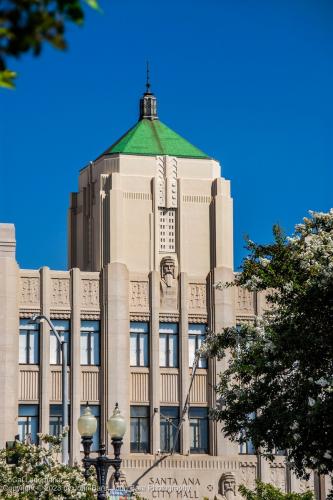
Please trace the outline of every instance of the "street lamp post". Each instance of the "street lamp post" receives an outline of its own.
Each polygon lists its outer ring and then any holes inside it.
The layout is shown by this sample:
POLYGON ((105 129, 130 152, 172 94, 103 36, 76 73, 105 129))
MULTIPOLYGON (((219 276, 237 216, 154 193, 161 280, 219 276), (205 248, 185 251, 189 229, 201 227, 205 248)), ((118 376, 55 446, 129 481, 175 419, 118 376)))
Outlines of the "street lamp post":
MULTIPOLYGON (((47 316, 43 315, 39 315, 35 314, 31 318, 29 322, 34 323, 40 323, 43 319, 49 324, 50 328, 54 334, 60 346, 62 355, 62 421, 63 429, 68 427, 68 381, 67 364, 68 352, 67 345, 67 341, 63 340, 59 335, 51 321, 47 316)), ((62 460, 63 464, 68 464, 69 459, 69 455, 68 450, 69 450, 68 441, 68 430, 63 438, 62 447, 62 460)))
POLYGON ((97 475, 98 489, 97 500, 107 500, 106 487, 107 474, 111 465, 115 470, 114 475, 115 483, 118 483, 120 478, 120 469, 122 461, 120 457, 120 450, 123 443, 123 438, 126 428, 126 423, 124 418, 121 414, 116 402, 113 414, 107 422, 107 430, 110 435, 112 444, 114 449, 114 458, 109 458, 106 454, 106 448, 104 444, 100 444, 99 454, 97 458, 90 458, 90 450, 93 439, 92 438, 97 428, 97 420, 92 414, 88 406, 85 409, 83 414, 78 420, 78 429, 81 436, 84 452, 83 464, 84 468, 84 476, 87 480, 89 476, 89 468, 94 465, 97 475))

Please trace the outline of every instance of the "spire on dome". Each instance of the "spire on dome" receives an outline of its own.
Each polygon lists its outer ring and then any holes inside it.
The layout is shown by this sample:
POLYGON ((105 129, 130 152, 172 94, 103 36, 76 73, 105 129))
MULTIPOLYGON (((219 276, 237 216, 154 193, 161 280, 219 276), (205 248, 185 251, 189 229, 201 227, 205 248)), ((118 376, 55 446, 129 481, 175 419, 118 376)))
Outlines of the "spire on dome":
POLYGON ((153 93, 151 93, 150 88, 151 87, 150 80, 150 70, 149 63, 147 60, 146 79, 146 91, 143 96, 140 100, 140 113, 139 120, 146 119, 154 120, 158 119, 157 112, 157 100, 153 93))

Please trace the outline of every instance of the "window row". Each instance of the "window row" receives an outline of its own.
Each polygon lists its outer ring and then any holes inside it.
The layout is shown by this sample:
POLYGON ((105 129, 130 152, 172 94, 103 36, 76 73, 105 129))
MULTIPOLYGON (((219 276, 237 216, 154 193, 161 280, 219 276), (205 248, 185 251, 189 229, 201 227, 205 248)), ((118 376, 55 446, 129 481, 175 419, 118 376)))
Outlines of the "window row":
MULTIPOLYGON (((130 448, 132 453, 150 453, 150 423, 149 406, 131 406, 130 429, 130 448)), ((160 448, 162 452, 180 452, 179 441, 180 434, 178 430, 179 422, 179 407, 160 407, 160 448)), ((190 437, 190 453, 208 453, 209 448, 208 433, 208 408, 193 408, 189 409, 190 437)))
MULTIPOLYGON (((100 321, 81 321, 80 344, 80 363, 83 365, 100 365, 100 321)), ((31 325, 27 319, 20 320, 19 343, 19 363, 24 364, 38 364, 40 353, 40 331, 39 324, 33 323, 31 325)), ((51 320, 60 338, 68 343, 68 365, 70 358, 70 320, 51 320)), ((61 347, 54 333, 50 331, 50 364, 61 364, 62 360, 61 347)))
MULTIPOLYGON (((34 444, 38 443, 39 421, 39 405, 33 404, 19 404, 18 419, 18 433, 20 441, 27 441, 34 444)), ((59 436, 62 431, 62 405, 56 404, 50 404, 49 423, 49 434, 53 436, 59 436)), ((98 451, 100 442, 100 405, 91 405, 89 407, 97 420, 97 431, 93 436, 92 451, 98 451)), ((81 415, 86 406, 82 404, 81 409, 81 415)), ((70 413, 70 405, 69 407, 69 415, 70 413)))
MULTIPOLYGON (((178 323, 160 323, 159 332, 159 343, 160 367, 179 367, 179 332, 178 323)), ((100 365, 100 321, 81 321, 80 360, 81 365, 100 365)), ((39 364, 40 348, 40 332, 38 324, 30 324, 28 320, 24 319, 20 321, 19 350, 19 364, 39 364)), ((149 322, 130 322, 130 366, 149 366, 149 322)), ((206 324, 189 324, 188 333, 189 367, 192 367, 197 352, 206 336, 206 324)), ((52 320, 60 338, 68 342, 68 364, 70 359, 70 320, 52 320)), ((50 364, 60 365, 62 361, 61 348, 55 335, 51 331, 50 338, 50 364)), ((207 369, 207 358, 200 357, 198 367, 207 369)))
MULTIPOLYGON (((179 367, 179 332, 178 323, 160 323, 159 330, 159 345, 160 367, 179 367)), ((130 327, 130 362, 131 366, 149 366, 149 322, 131 322, 130 327)), ((205 339, 206 335, 207 325, 203 324, 189 324, 188 333, 189 365, 192 368, 196 353, 205 339)), ((198 366, 201 368, 207 368, 207 359, 200 356, 198 366)))

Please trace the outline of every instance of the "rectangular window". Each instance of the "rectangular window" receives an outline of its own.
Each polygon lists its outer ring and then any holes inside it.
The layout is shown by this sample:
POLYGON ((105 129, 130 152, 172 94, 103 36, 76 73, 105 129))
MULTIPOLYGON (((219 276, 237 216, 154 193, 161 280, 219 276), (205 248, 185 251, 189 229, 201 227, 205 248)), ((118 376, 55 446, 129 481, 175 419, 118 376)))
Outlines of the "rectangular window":
POLYGON ((80 358, 81 365, 100 365, 100 321, 81 321, 80 358))
POLYGON ((19 405, 18 426, 18 431, 19 437, 21 442, 27 442, 37 444, 38 440, 38 436, 37 436, 39 424, 39 409, 38 405, 33 405, 23 404, 19 405))
POLYGON ((35 323, 29 324, 29 319, 21 319, 19 329, 19 364, 39 364, 39 324, 35 323))
MULTIPOLYGON (((70 363, 70 324, 69 320, 52 320, 52 322, 61 339, 65 340, 67 342, 67 346, 68 366, 70 363)), ((56 337, 52 331, 50 333, 50 364, 54 364, 58 365, 62 364, 61 347, 56 337)))
MULTIPOLYGON (((195 359, 195 354, 200 347, 203 341, 205 340, 206 336, 207 324, 189 324, 188 334, 189 346, 189 366, 192 367, 195 359)), ((207 358, 200 356, 198 366, 200 368, 207 368, 207 358)))
MULTIPOLYGON (((91 451, 98 451, 100 447, 100 406, 98 405, 88 405, 90 409, 92 414, 96 417, 97 421, 97 429, 94 435, 93 436, 93 442, 91 447, 91 451)), ((86 407, 86 405, 81 405, 81 416, 86 407)))
MULTIPOLYGON (((239 453, 242 454, 256 454, 256 450, 251 440, 249 439, 243 443, 239 443, 239 453)), ((250 420, 251 420, 255 418, 255 413, 251 413, 247 415, 250 420)), ((246 438, 246 434, 245 429, 240 433, 242 435, 241 436, 246 438)))
POLYGON ((190 408, 189 412, 190 430, 190 453, 208 453, 208 408, 190 408))
POLYGON ((164 253, 167 252, 175 252, 176 246, 176 242, 174 236, 176 232, 175 219, 175 209, 159 208, 159 212, 160 232, 159 238, 160 242, 159 247, 159 251, 164 253))
POLYGON ((130 366, 149 366, 149 326, 148 322, 130 322, 130 366))
POLYGON ((179 407, 160 407, 160 439, 161 451, 166 452, 171 452, 173 449, 175 452, 179 452, 179 433, 176 445, 175 446, 175 441, 177 433, 177 429, 179 424, 179 407))
POLYGON ((159 331, 160 337, 160 367, 178 367, 178 323, 160 323, 159 331))
MULTIPOLYGON (((62 409, 62 405, 60 404, 51 404, 50 406, 49 417, 49 434, 53 436, 59 436, 62 432, 63 428, 62 409)), ((68 419, 70 423, 70 405, 68 405, 68 419)), ((68 431, 68 440, 69 450, 70 448, 70 431, 68 431)))
POLYGON ((256 454, 256 451, 254 446, 251 440, 249 440, 245 442, 239 444, 239 453, 242 454, 256 454))
POLYGON ((138 453, 149 453, 150 440, 149 438, 150 434, 149 406, 131 406, 130 431, 130 448, 131 452, 138 453))

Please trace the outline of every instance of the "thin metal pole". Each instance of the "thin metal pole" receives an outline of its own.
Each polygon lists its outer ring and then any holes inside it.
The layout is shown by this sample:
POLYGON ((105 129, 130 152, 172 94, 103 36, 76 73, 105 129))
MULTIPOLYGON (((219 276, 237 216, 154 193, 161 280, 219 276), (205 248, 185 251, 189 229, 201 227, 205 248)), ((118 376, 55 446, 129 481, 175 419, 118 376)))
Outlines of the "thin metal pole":
POLYGON ((67 428, 66 434, 63 438, 62 451, 62 460, 63 464, 68 464, 69 458, 69 451, 68 441, 69 443, 68 434, 68 383, 67 360, 68 357, 67 352, 67 342, 62 340, 61 344, 62 358, 62 419, 63 429, 67 428))
MULTIPOLYGON (((34 323, 39 320, 44 319, 49 325, 57 340, 60 345, 62 356, 62 420, 63 428, 68 426, 68 384, 67 361, 68 355, 67 346, 67 342, 62 339, 51 321, 47 316, 34 314, 28 322, 34 323)), ((62 450, 62 463, 67 465, 69 461, 68 444, 68 430, 63 439, 62 450)))

